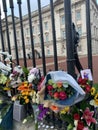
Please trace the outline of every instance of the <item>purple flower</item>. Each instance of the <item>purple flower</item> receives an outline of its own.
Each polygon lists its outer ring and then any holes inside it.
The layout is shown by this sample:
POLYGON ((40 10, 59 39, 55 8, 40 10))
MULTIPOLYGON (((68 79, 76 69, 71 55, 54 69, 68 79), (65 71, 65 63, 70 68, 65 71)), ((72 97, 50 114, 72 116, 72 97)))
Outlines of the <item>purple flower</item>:
POLYGON ((41 104, 38 106, 39 110, 38 120, 43 120, 43 119, 46 115, 49 110, 48 108, 44 108, 42 104, 41 104))
POLYGON ((41 112, 43 109, 44 109, 42 104, 41 103, 38 107, 41 112))

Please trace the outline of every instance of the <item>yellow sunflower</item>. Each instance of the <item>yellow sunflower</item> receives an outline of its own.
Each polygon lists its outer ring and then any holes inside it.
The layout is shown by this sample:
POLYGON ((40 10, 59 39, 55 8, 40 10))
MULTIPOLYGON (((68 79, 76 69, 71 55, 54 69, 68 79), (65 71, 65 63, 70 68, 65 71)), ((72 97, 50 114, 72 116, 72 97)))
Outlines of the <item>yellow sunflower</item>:
POLYGON ((29 99, 28 98, 26 99, 25 100, 26 105, 28 102, 29 104, 29 99))
POLYGON ((94 100, 95 104, 98 105, 98 101, 96 100, 94 100))
POLYGON ((24 96, 24 99, 27 99, 27 96, 24 96))
POLYGON ((96 91, 96 90, 93 86, 91 89, 91 95, 94 96, 96 91))
POLYGON ((69 111, 70 107, 68 106, 67 106, 59 112, 61 113, 59 114, 65 114, 69 111))
POLYGON ((94 101, 97 102, 98 102, 98 93, 97 93, 94 98, 94 101))

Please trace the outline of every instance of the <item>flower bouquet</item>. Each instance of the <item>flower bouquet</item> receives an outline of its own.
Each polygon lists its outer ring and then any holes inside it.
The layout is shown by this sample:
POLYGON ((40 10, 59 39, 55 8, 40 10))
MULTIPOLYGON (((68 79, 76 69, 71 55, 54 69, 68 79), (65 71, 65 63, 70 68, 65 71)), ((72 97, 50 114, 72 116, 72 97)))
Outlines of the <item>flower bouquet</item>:
POLYGON ((59 112, 60 116, 60 117, 63 121, 68 123, 67 128, 69 130, 90 130, 94 129, 94 124, 98 123, 97 122, 95 118, 94 117, 94 112, 93 107, 92 109, 89 103, 86 102, 88 101, 83 100, 83 101, 79 103, 74 105, 68 109, 66 107, 59 112))
POLYGON ((44 80, 41 85, 42 88, 41 89, 39 92, 39 93, 41 96, 43 100, 42 101, 42 102, 45 101, 45 100, 53 103, 60 106, 61 107, 67 106, 71 106, 76 103, 84 99, 85 95, 85 92, 84 91, 74 79, 70 75, 63 71, 52 71, 54 72, 49 72, 46 76, 44 80))

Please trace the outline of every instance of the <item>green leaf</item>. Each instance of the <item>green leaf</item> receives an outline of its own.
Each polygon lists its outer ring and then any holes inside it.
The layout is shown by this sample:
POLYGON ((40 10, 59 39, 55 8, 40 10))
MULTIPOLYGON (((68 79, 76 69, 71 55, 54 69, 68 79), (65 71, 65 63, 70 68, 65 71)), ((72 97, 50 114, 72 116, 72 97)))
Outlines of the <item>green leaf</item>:
POLYGON ((36 122, 35 125, 35 130, 38 130, 38 122, 36 122))
POLYGON ((67 128, 67 130, 72 130, 74 126, 71 124, 69 124, 67 128))
POLYGON ((25 75, 27 76, 29 72, 29 70, 25 67, 22 68, 22 69, 25 75))
POLYGON ((53 84, 53 88, 57 88, 57 84, 55 84, 57 83, 53 84))
POLYGON ((48 84, 51 85, 53 84, 53 82, 50 78, 50 80, 48 80, 48 84))
POLYGON ((88 107, 90 107, 90 104, 85 100, 83 100, 80 104, 80 109, 84 110, 88 107))
POLYGON ((98 93, 98 83, 96 83, 92 85, 94 86, 92 87, 96 87, 95 88, 98 93))
POLYGON ((10 104, 6 105, 1 111, 1 117, 3 118, 6 114, 8 111, 10 107, 10 104))
POLYGON ((61 119, 64 121, 68 122, 70 124, 74 125, 74 118, 73 120, 72 115, 68 114, 61 114, 61 119))

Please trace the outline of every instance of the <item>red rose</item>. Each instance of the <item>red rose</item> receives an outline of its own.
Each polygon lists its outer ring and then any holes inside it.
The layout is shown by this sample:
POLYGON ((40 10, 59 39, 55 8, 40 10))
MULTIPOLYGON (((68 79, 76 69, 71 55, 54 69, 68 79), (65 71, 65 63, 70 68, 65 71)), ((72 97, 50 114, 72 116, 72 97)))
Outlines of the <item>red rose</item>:
POLYGON ((86 85, 85 87, 86 91, 85 89, 86 93, 90 92, 91 88, 91 86, 90 85, 86 85))
POLYGON ((77 130, 83 130, 84 126, 83 122, 79 121, 77 126, 77 130))
POLYGON ((66 93, 62 91, 62 92, 59 93, 59 99, 63 100, 67 98, 67 94, 66 93))
POLYGON ((55 99, 59 99, 59 92, 55 92, 53 96, 55 99))
POLYGON ((48 91, 50 91, 54 88, 50 85, 47 86, 48 91))
POLYGON ((80 118, 80 116, 77 112, 75 115, 74 113, 74 118, 75 120, 79 120, 80 118))
POLYGON ((87 79, 82 79, 81 76, 78 80, 78 83, 81 85, 85 85, 87 83, 87 79))

